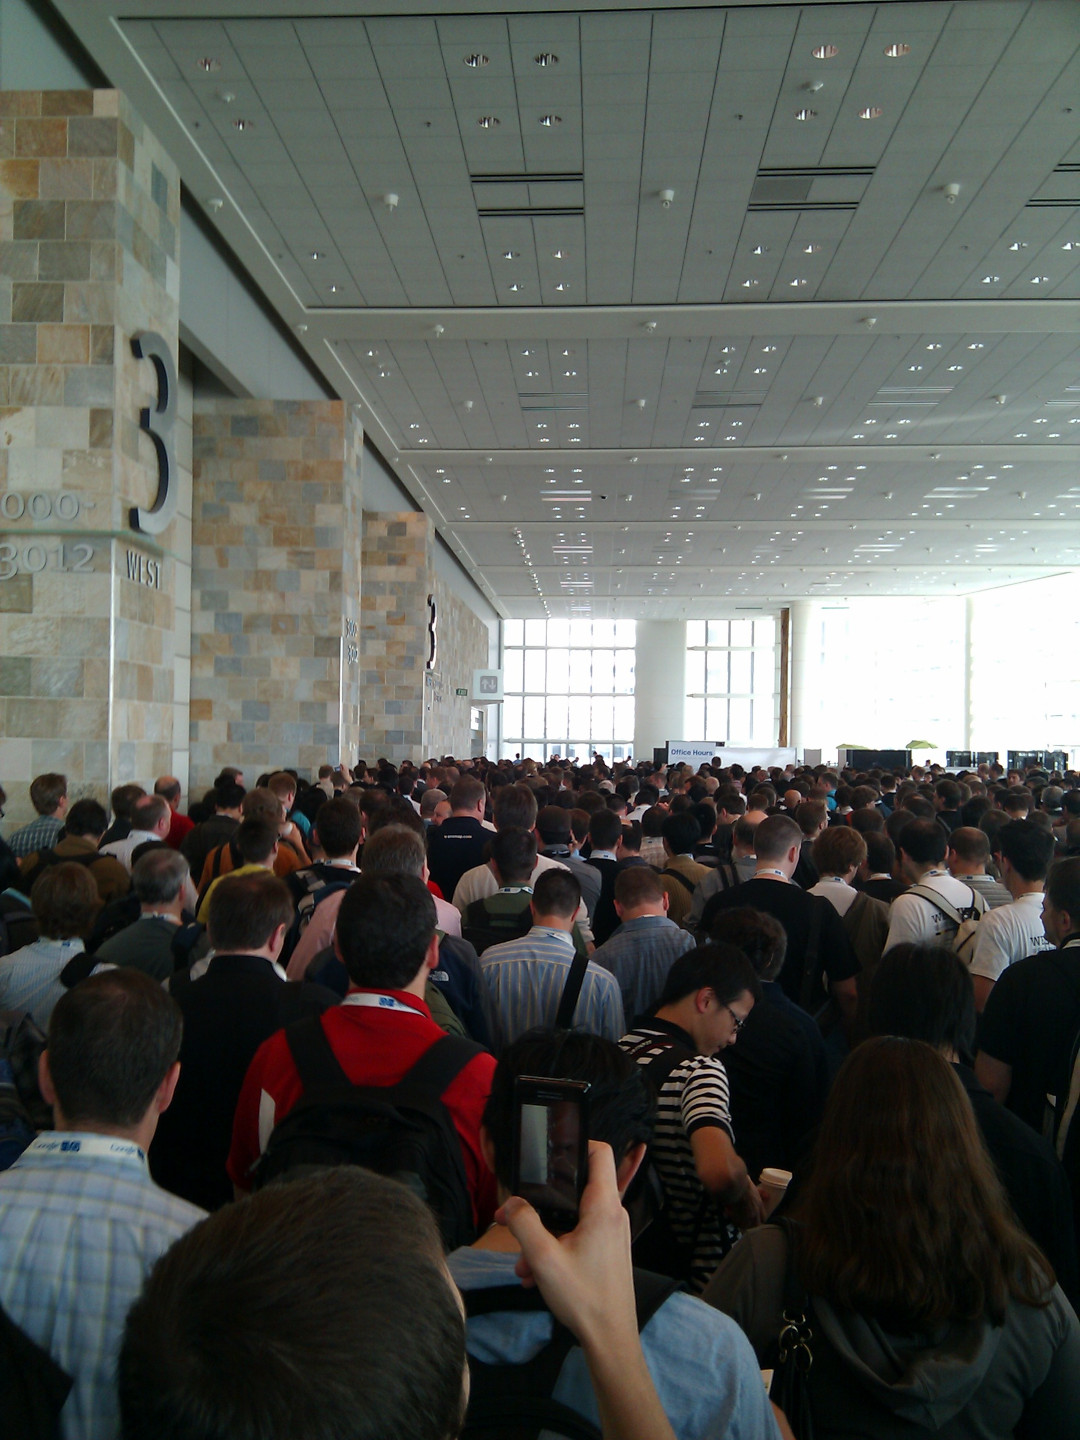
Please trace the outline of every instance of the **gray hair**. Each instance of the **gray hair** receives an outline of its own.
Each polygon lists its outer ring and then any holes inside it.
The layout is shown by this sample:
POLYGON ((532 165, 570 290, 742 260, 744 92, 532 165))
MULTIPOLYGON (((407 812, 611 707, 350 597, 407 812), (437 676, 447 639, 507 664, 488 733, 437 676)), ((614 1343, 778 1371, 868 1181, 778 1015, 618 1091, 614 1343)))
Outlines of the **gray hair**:
POLYGON ((132 871, 132 887, 142 905, 158 905, 170 903, 177 898, 189 876, 189 867, 185 858, 165 844, 153 845, 135 864, 132 871))

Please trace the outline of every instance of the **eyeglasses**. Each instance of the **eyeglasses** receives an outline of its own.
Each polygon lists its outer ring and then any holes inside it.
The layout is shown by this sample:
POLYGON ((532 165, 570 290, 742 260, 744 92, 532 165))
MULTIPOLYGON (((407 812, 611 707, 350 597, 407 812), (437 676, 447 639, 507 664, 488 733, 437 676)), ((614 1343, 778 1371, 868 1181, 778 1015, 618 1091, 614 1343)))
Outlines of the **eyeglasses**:
POLYGON ((739 1034, 745 1025, 748 1017, 741 1017, 736 1014, 729 1004, 724 1002, 720 1002, 723 1008, 727 1010, 732 1019, 735 1035, 739 1034))

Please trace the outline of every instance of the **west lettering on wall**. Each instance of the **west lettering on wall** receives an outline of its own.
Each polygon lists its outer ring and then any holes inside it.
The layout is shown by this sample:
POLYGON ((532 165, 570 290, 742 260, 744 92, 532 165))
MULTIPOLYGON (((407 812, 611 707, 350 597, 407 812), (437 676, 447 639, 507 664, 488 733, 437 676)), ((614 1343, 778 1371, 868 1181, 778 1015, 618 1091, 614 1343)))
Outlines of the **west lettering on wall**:
POLYGON ((146 331, 136 334, 131 341, 132 352, 137 359, 150 359, 154 365, 157 377, 157 399, 154 407, 144 407, 140 414, 140 427, 153 439, 158 461, 158 488, 153 506, 147 509, 133 505, 129 512, 129 524, 134 531, 145 534, 161 534, 175 517, 178 497, 174 440, 177 385, 175 364, 166 340, 157 332, 146 331))

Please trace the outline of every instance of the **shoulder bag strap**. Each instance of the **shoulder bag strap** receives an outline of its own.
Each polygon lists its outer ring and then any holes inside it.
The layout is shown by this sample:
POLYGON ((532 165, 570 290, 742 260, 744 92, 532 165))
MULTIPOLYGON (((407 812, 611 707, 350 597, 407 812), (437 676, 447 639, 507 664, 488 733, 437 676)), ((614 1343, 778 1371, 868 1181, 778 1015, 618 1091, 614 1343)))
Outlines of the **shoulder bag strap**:
POLYGON ((563 989, 555 1021, 555 1029, 568 1029, 572 1027, 574 1016, 588 965, 588 954, 576 953, 563 989))
POLYGON ((305 1092, 324 1087, 348 1085, 352 1083, 335 1055, 318 1016, 308 1016, 285 1028, 285 1036, 305 1092))
POLYGON ((821 897, 811 896, 812 905, 803 968, 800 997, 800 1005, 807 1010, 811 1010, 820 989, 820 944, 823 912, 821 906, 831 903, 821 897))

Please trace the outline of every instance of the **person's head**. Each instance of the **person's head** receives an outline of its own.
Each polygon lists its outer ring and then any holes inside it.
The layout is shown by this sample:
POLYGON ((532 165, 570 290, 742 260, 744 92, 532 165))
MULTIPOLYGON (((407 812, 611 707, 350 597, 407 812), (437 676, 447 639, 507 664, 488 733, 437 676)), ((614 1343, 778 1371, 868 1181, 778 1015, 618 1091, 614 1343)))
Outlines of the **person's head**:
POLYGON ((695 846, 701 838, 702 832, 699 823, 692 810, 679 813, 669 814, 662 824, 662 836, 667 853, 673 856, 692 854, 695 846))
POLYGON ((821 876, 850 878, 866 858, 867 851, 865 839, 860 833, 846 825, 838 824, 827 828, 813 841, 812 852, 813 862, 821 876))
POLYGON ((589 819, 588 835, 593 850, 601 850, 614 851, 621 832, 622 822, 619 816, 604 808, 593 813, 589 819))
POLYGON ((712 1055, 732 1044, 761 992, 758 976, 744 954, 730 945, 713 942, 680 955, 672 965, 657 1003, 655 1013, 678 1024, 690 1034, 699 1054, 712 1055))
POLYGON ((905 942, 892 947, 880 960, 871 980, 868 1017, 871 1034, 894 1035, 922 1041, 944 1054, 947 1059, 970 1059, 973 1054, 976 1020, 973 983, 968 968, 949 946, 934 943, 914 944, 905 942))
POLYGON ((786 956, 787 936, 783 926, 774 916, 747 906, 718 911, 711 924, 710 939, 742 952, 750 962, 760 980, 767 983, 774 981, 781 971, 786 956))
POLYGON ((167 801, 159 795, 144 795, 137 800, 132 808, 131 821, 133 830, 141 831, 154 834, 162 838, 168 833, 172 813, 167 801))
POLYGON ((215 885, 210 899, 207 927, 211 944, 217 953, 257 953, 265 950, 279 954, 285 933, 291 923, 294 909, 288 889, 282 881, 267 870, 261 873, 251 872, 244 875, 226 875, 215 885))
POLYGON ((504 785, 495 792, 492 803, 492 818, 497 830, 516 828, 532 831, 536 825, 537 813, 537 801, 534 791, 526 784, 504 785))
POLYGON ((72 860, 46 867, 34 883, 30 894, 31 907, 42 937, 55 940, 87 938, 101 905, 99 890, 87 866, 72 860))
POLYGON ((91 976, 64 994, 52 1010, 42 1068, 43 1091, 68 1129, 105 1127, 130 1131, 143 1123, 155 1105, 164 1110, 171 1099, 182 1032, 182 1017, 179 1007, 158 982, 133 967, 117 967, 91 976))
POLYGON ((273 823, 279 830, 285 817, 285 811, 281 800, 266 786, 255 788, 246 793, 241 804, 241 815, 243 819, 261 819, 273 823))
POLYGON ((365 843, 363 855, 363 873, 367 876, 401 874, 422 879, 426 862, 426 853, 423 839, 410 827, 393 822, 380 827, 365 843))
POLYGON ((759 863, 765 862, 768 866, 782 869, 789 875, 793 872, 798 862, 804 832, 796 821, 782 813, 764 818, 758 825, 754 837, 755 852, 759 863))
POLYGON ((895 863, 896 853, 894 844, 884 832, 872 832, 863 836, 867 849, 865 868, 865 875, 891 875, 895 863))
POLYGON ((813 799, 800 802, 795 808, 792 817, 800 829, 801 837, 812 840, 824 829, 828 820, 828 811, 825 801, 821 799, 813 799))
POLYGON ((336 923, 335 945, 353 984, 360 988, 382 990, 407 989, 436 958, 436 913, 432 895, 416 875, 393 873, 389 874, 362 874, 344 894, 336 923))
POLYGON ((244 819, 240 824, 234 837, 237 849, 244 865, 259 865, 269 868, 272 864, 277 851, 279 836, 279 827, 277 823, 262 817, 244 819))
POLYGON ((962 796, 959 785, 954 780, 944 779, 938 781, 934 788, 934 804, 936 809, 952 811, 957 810, 961 802, 962 796))
POLYGON ((328 859, 346 859, 354 857, 364 831, 359 810, 350 800, 340 797, 327 801, 321 805, 316 813, 314 826, 319 846, 328 859))
POLYGON ((1029 791, 1019 788, 1010 788, 1002 798, 1001 805, 1011 819, 1025 819, 1033 808, 1033 797, 1029 791))
POLYGON ((900 832, 899 847, 900 864, 903 872, 908 878, 917 879, 927 871, 939 866, 944 862, 946 851, 946 832, 935 820, 910 820, 900 832))
POLYGON ((947 840, 947 855, 948 867, 953 874, 983 874, 990 859, 990 842, 984 831, 975 827, 962 826, 952 831, 947 840))
POLYGON ((178 852, 165 845, 152 845, 133 865, 131 879, 132 888, 143 908, 168 907, 181 900, 185 883, 189 877, 189 868, 186 859, 178 852))
POLYGON ((646 865, 634 865, 620 871, 615 880, 614 893, 614 905, 620 921, 648 916, 666 916, 670 900, 656 871, 646 865))
POLYGON ((1046 936, 1054 945, 1059 945, 1071 935, 1080 932, 1080 857, 1069 857, 1059 861, 1050 869, 1044 888, 1043 923, 1046 936))
POLYGON ((518 827, 505 827, 498 830, 490 843, 491 864, 501 885, 528 884, 536 863, 537 846, 535 833, 531 830, 518 827))
POLYGON ((297 795, 297 777, 288 771, 279 771, 271 774, 266 781, 266 786, 281 802, 286 815, 291 809, 297 795))
POLYGON ((448 798, 445 792, 434 786, 432 786, 424 790, 420 798, 420 814, 422 819, 430 822, 434 821, 436 809, 441 805, 446 805, 446 815, 450 813, 448 798))
POLYGON ((181 795, 181 784, 177 777, 167 775, 156 778, 154 789, 154 793, 162 797, 169 804, 170 808, 174 810, 178 807, 181 795))
POLYGON ((35 777, 31 782, 29 789, 30 799, 38 816, 62 816, 65 812, 67 804, 67 779, 65 775, 51 772, 35 777))
POLYGON ((514 1142, 514 1082, 518 1075, 588 1082, 588 1138, 611 1145, 621 1189, 625 1189, 640 1162, 653 1131, 654 1103, 640 1067, 610 1039, 577 1031, 531 1030, 506 1047, 500 1055, 483 1115, 482 1142, 490 1165, 503 1191, 511 1192, 514 1142))
POLYGON ((472 776, 465 776, 454 782, 449 795, 452 814, 460 816, 477 816, 482 819, 486 798, 484 783, 472 776))
POLYGON ((1054 856, 1055 844, 1053 835, 1030 820, 1014 820, 1003 826, 997 834, 996 852, 1000 857, 1003 879, 1009 884, 1010 872, 1019 878, 1020 882, 1031 883, 1045 881, 1054 856))
POLYGON ((214 808, 216 813, 230 815, 238 817, 245 795, 244 787, 232 779, 222 779, 215 783, 214 790, 214 808))
POLYGON ((990 1321, 1000 1325, 1010 1297, 1042 1304, 1053 1280, 1046 1261, 1015 1225, 1000 1182, 986 1152, 969 1100, 953 1068, 936 1050, 921 1041, 889 1036, 866 1040, 849 1055, 833 1083, 817 1139, 814 1163, 793 1205, 791 1215, 801 1221, 796 1257, 797 1276, 812 1294, 881 1323, 894 1332, 933 1330, 952 1322, 990 1321))
POLYGON ((97 801, 91 798, 84 798, 75 802, 65 814, 65 829, 68 837, 86 837, 96 841, 100 840, 108 827, 108 819, 103 806, 97 801))
POLYGON ((877 804, 878 794, 876 788, 870 785, 857 785, 851 791, 849 802, 854 812, 877 804))
POLYGON ((544 918, 560 920, 567 924, 571 923, 581 903, 581 888, 576 876, 566 867, 558 866, 544 871, 538 878, 535 885, 531 904, 534 918, 544 918))
POLYGON ((113 814, 118 821, 131 822, 134 806, 146 793, 143 787, 134 783, 128 783, 115 787, 110 794, 110 803, 113 814))
POLYGON ((871 833, 885 832, 886 818, 880 809, 875 806, 867 806, 852 811, 848 818, 848 827, 865 837, 871 833))
POLYGON ((189 1231, 157 1261, 127 1319, 117 1368, 122 1431, 125 1440, 367 1440, 448 1440, 460 1431, 465 1405, 465 1327, 458 1297, 447 1272, 437 1229, 428 1208, 403 1185, 359 1167, 345 1166, 269 1187, 235 1205, 226 1206, 189 1231))

